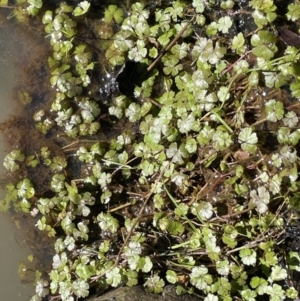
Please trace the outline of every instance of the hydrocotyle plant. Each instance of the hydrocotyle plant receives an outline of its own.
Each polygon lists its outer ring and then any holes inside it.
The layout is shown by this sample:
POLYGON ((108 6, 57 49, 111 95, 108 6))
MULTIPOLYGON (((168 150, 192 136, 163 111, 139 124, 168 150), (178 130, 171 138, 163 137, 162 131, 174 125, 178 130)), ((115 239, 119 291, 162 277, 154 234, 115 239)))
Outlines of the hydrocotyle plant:
POLYGON ((62 3, 54 10, 43 11, 42 21, 54 53, 48 60, 51 86, 57 91, 48 111, 37 111, 34 116, 37 129, 53 138, 58 133, 61 153, 51 151, 46 145, 34 154, 26 154, 20 149, 11 150, 4 163, 9 172, 22 176, 21 180, 7 185, 6 199, 0 203, 3 210, 12 204, 16 210, 39 213, 38 228, 56 238, 52 269, 36 279, 36 294, 31 300, 40 300, 49 293, 59 299, 69 301, 88 296, 90 292, 125 285, 131 286, 141 282, 148 292, 160 293, 167 282, 176 285, 178 294, 197 293, 206 300, 255 300, 263 296, 273 301, 297 297, 299 288, 292 274, 299 271, 298 241, 287 229, 297 229, 299 205, 298 156, 300 133, 298 127, 299 49, 293 45, 281 40, 278 28, 284 26, 286 32, 293 32, 297 26, 299 3, 286 4, 278 10, 275 1, 183 1, 178 0, 168 4, 134 2, 131 6, 108 5, 100 19, 92 19, 94 2, 84 1, 75 7, 62 3), (34 184, 26 174, 42 168, 48 171, 48 188, 51 194, 36 195, 34 184), (109 91, 105 101, 96 91, 100 90, 92 76, 101 72, 109 91), (132 93, 121 94, 113 89, 116 81, 133 86, 132 93), (87 23, 97 42, 81 39, 80 32, 88 33, 87 23), (122 75, 128 65, 133 66, 129 76, 122 75), (97 61, 98 49, 106 58, 97 61), (141 74, 136 69, 146 66, 141 74), (123 71, 116 71, 124 63, 123 71))

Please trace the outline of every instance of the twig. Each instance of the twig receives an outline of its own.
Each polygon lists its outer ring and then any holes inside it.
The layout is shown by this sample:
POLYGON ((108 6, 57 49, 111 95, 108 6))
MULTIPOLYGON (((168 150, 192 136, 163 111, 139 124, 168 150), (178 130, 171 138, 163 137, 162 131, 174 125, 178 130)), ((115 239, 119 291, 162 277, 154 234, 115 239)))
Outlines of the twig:
POLYGON ((124 249, 132 235, 132 234, 141 218, 142 218, 142 214, 155 189, 158 183, 162 177, 164 173, 165 170, 170 166, 171 162, 169 162, 161 172, 150 191, 147 195, 145 201, 132 225, 130 230, 127 235, 122 246, 119 251, 114 263, 114 264, 100 274, 91 278, 92 282, 96 281, 101 277, 107 273, 109 271, 113 269, 118 265, 119 261, 119 260, 124 249))
POLYGON ((190 206, 196 201, 200 199, 201 197, 201 195, 207 195, 218 185, 219 185, 224 178, 229 175, 232 175, 232 172, 230 172, 223 174, 219 175, 219 177, 214 182, 212 181, 215 176, 215 172, 200 190, 197 194, 197 197, 191 200, 188 204, 190 206))
POLYGON ((243 210, 242 211, 230 214, 228 214, 220 216, 215 217, 209 220, 210 222, 217 221, 221 220, 228 221, 228 219, 233 218, 231 217, 239 216, 252 210, 253 209, 248 208, 243 210))
POLYGON ((115 207, 106 211, 109 213, 111 213, 130 206, 133 204, 130 202, 127 203, 122 205, 121 205, 117 207, 115 207))
POLYGON ((253 51, 251 50, 250 50, 246 52, 237 60, 226 69, 221 72, 221 76, 225 75, 226 73, 230 71, 233 67, 247 55, 253 51))
POLYGON ((140 220, 142 216, 142 214, 155 189, 157 184, 163 176, 164 170, 168 168, 171 162, 169 162, 156 180, 155 183, 149 193, 148 193, 143 205, 140 210, 137 217, 132 225, 130 230, 127 235, 122 246, 119 251, 117 257, 115 261, 115 264, 116 266, 119 261, 120 257, 131 236, 136 226, 140 220))
POLYGON ((79 139, 76 140, 65 146, 60 149, 63 150, 64 150, 79 143, 79 139))
POLYGON ((153 104, 160 108, 162 107, 162 104, 161 104, 155 100, 151 98, 147 97, 143 98, 147 101, 149 101, 153 104))
POLYGON ((236 248, 232 250, 229 250, 226 254, 227 257, 230 254, 234 253, 243 249, 250 248, 252 248, 259 245, 259 243, 265 240, 270 237, 275 233, 273 232, 270 233, 262 237, 251 242, 240 247, 236 248))
POLYGON ((196 14, 194 14, 190 21, 186 24, 172 41, 163 49, 159 55, 154 61, 147 69, 147 72, 150 72, 160 60, 175 44, 178 41, 189 26, 192 23, 196 16, 196 14))
POLYGON ((61 150, 66 151, 72 151, 76 148, 67 149, 69 148, 76 145, 80 143, 90 143, 103 142, 107 142, 107 140, 103 139, 94 139, 96 140, 88 139, 78 139, 70 143, 69 144, 62 147, 61 146, 61 150))

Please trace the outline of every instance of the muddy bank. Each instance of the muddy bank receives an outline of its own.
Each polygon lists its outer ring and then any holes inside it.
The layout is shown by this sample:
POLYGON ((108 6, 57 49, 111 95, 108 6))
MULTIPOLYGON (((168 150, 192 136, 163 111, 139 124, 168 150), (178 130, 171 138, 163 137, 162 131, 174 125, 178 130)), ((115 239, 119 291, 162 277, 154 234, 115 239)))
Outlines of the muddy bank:
MULTIPOLYGON (((48 43, 45 39, 43 29, 39 29, 34 19, 30 25, 20 24, 15 18, 11 18, 11 9, 0 8, 0 102, 1 106, 0 117, 0 156, 1 160, 0 169, 0 206, 3 206, 6 192, 5 188, 9 175, 4 171, 3 162, 5 156, 12 147, 25 146, 24 142, 20 142, 21 135, 27 136, 27 144, 35 145, 35 138, 28 139, 28 130, 27 123, 31 122, 35 105, 41 105, 47 96, 43 91, 43 84, 49 83, 45 78, 45 70, 43 69, 45 58, 44 56, 49 48, 48 43), (22 99, 23 92, 27 92, 32 96, 31 113, 28 115, 28 109, 22 99), (22 121, 19 128, 15 127, 17 119, 22 121)), ((43 261, 45 254, 41 255, 42 250, 40 236, 41 232, 34 226, 34 220, 26 218, 23 214, 12 212, 8 214, 0 212, 0 251, 1 255, 0 292, 1 300, 29 300, 35 291, 32 282, 36 274, 31 269, 43 269, 43 261), (31 254, 37 255, 32 263, 27 258, 31 254)))

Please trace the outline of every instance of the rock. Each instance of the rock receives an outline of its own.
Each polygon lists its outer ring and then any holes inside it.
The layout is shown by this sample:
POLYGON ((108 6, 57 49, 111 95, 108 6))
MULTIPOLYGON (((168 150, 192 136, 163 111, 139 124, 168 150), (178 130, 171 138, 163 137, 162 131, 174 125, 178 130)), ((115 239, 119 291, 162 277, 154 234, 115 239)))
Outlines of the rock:
POLYGON ((176 287, 171 285, 167 285, 164 289, 163 293, 161 295, 157 294, 152 294, 145 292, 142 286, 126 287, 120 287, 109 292, 101 296, 88 298, 88 301, 129 301, 127 300, 134 301, 195 301, 200 299, 196 296, 185 294, 187 295, 176 295, 176 287))

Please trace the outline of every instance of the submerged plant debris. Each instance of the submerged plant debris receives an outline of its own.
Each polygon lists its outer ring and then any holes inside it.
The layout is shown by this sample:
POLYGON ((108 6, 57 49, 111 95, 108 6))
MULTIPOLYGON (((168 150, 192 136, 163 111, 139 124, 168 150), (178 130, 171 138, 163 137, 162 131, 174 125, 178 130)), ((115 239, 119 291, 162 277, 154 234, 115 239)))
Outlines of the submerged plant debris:
POLYGON ((38 104, 26 90, 22 92, 22 102, 35 111, 29 125, 32 137, 36 137, 34 148, 23 148, 23 137, 6 157, 4 163, 11 181, 6 187, 6 197, 0 204, 3 211, 13 209, 37 217, 36 227, 54 240, 55 253, 51 269, 37 272, 35 281, 36 293, 30 301, 38 301, 42 299, 72 301, 122 285, 133 286, 142 283, 148 292, 161 293, 166 283, 174 284, 178 294, 196 294, 205 300, 278 300, 299 298, 300 246, 299 236, 300 184, 298 179, 299 153, 300 76, 299 69, 300 56, 298 41, 300 10, 300 1, 253 0, 249 1, 185 0, 114 3, 99 4, 95 1, 48 3, 29 0, 15 7, 15 16, 22 22, 39 22, 52 49, 46 65, 48 81, 53 97, 38 104))

